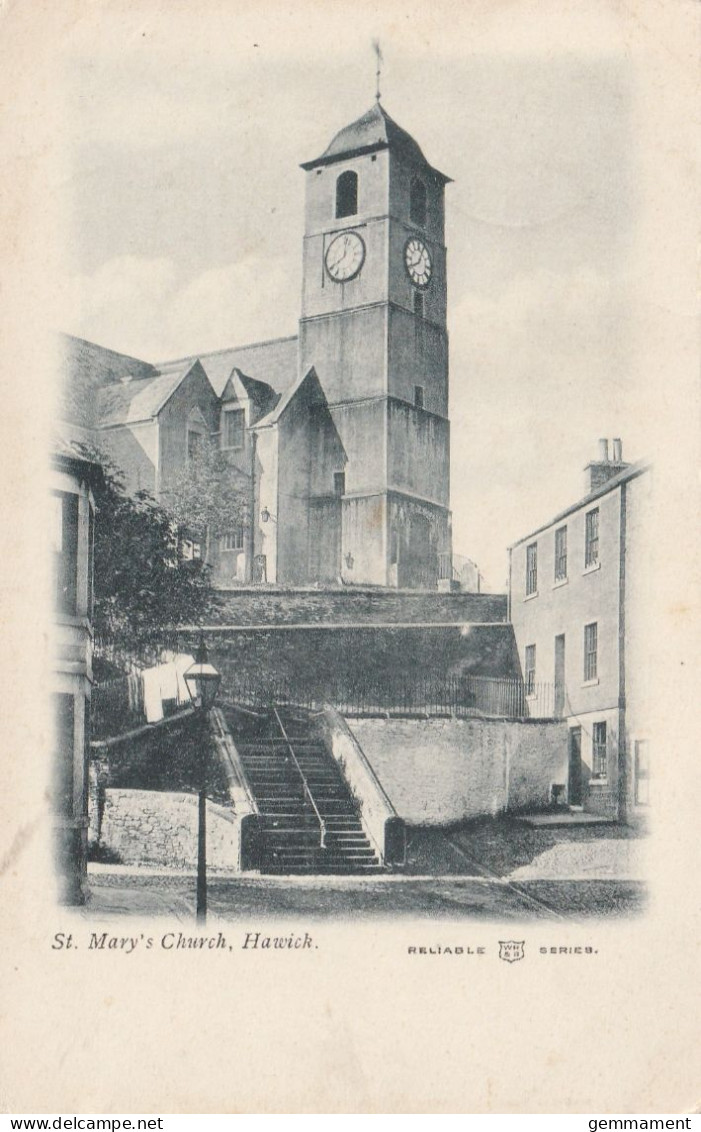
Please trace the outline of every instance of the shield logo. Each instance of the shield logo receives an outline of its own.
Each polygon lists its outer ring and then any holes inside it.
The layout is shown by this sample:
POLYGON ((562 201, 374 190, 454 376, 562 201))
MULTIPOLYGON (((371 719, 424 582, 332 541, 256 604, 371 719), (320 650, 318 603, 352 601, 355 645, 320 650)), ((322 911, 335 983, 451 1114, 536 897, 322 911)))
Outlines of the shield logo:
POLYGON ((511 940, 509 941, 499 941, 499 958, 507 962, 512 963, 524 958, 524 951, 525 941, 517 941, 511 940))

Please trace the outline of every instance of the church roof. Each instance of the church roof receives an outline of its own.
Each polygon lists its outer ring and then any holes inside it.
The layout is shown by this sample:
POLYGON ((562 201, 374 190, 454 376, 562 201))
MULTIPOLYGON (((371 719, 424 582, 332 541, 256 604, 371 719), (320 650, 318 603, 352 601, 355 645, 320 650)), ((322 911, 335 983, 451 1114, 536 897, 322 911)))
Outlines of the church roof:
POLYGON ((99 388, 118 383, 128 375, 137 380, 155 376, 158 372, 154 366, 139 359, 106 348, 86 340, 67 334, 60 334, 58 340, 60 363, 59 416, 84 429, 94 428, 99 423, 96 412, 96 404, 99 388))
POLYGON ((153 378, 145 378, 112 384, 101 389, 98 394, 98 411, 99 427, 103 428, 123 424, 149 420, 158 415, 164 406, 193 367, 193 363, 186 361, 153 378))
POLYGON ((277 424, 285 411, 293 400, 304 390, 307 395, 308 405, 317 405, 326 403, 325 395, 313 366, 299 377, 285 392, 271 411, 257 422, 255 427, 266 427, 277 424))
POLYGON ((279 401, 280 395, 268 384, 255 379, 241 372, 238 368, 234 368, 230 377, 221 395, 222 404, 240 400, 239 384, 244 396, 248 397, 261 416, 270 411, 279 401))
MULTIPOLYGON (((278 394, 294 383, 297 375, 297 336, 262 341, 203 354, 194 354, 187 358, 179 359, 179 363, 200 361, 217 396, 222 395, 233 369, 238 369, 255 380, 269 386, 278 394)), ((162 370, 175 363, 164 363, 158 368, 162 370)))
MULTIPOLYGON (((361 117, 338 132, 322 155, 317 159, 303 163, 301 167, 307 170, 346 158, 383 149, 389 149, 423 165, 429 164, 417 142, 401 127, 393 120, 378 101, 361 117)), ((445 183, 451 179, 433 168, 433 173, 445 183)))

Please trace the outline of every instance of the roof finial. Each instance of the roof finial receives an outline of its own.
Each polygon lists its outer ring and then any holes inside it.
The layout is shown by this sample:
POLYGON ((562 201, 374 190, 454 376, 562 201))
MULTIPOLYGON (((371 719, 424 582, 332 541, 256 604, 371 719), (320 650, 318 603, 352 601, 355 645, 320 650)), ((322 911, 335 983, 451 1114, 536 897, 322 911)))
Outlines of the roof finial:
POLYGON ((379 103, 381 95, 380 92, 380 84, 381 66, 383 62, 383 58, 379 40, 373 39, 372 44, 376 57, 377 62, 376 77, 376 101, 379 103))

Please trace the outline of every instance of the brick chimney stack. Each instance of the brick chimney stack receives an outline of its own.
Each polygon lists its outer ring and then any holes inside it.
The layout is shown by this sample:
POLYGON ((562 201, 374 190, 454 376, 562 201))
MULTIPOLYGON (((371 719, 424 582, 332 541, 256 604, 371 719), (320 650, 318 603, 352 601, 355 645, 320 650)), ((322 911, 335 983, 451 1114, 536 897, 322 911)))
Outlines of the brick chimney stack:
POLYGON ((626 468, 628 464, 623 461, 622 452, 622 442, 620 438, 614 438, 611 445, 611 458, 609 458, 609 440, 603 437, 598 443, 599 448, 597 460, 591 462, 585 467, 586 479, 586 489, 587 493, 595 491, 626 468))

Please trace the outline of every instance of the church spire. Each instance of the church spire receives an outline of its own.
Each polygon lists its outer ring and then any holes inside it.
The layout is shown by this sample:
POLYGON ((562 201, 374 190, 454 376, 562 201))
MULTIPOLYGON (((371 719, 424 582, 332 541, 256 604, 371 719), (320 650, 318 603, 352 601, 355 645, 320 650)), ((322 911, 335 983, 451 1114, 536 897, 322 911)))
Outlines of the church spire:
POLYGON ((377 103, 379 104, 381 95, 380 90, 380 85, 381 67, 383 62, 383 58, 379 40, 375 39, 372 42, 373 49, 376 56, 376 89, 375 98, 377 103))

